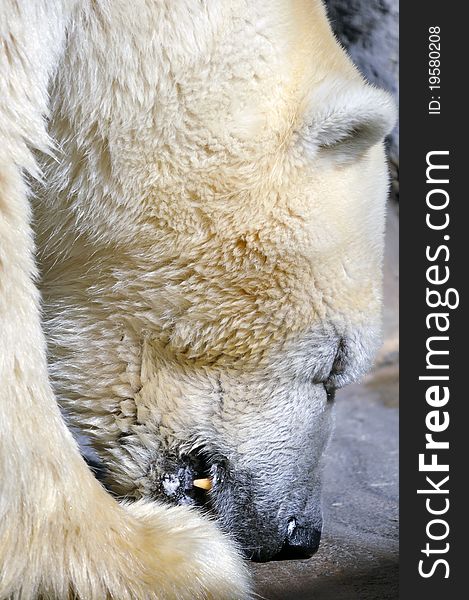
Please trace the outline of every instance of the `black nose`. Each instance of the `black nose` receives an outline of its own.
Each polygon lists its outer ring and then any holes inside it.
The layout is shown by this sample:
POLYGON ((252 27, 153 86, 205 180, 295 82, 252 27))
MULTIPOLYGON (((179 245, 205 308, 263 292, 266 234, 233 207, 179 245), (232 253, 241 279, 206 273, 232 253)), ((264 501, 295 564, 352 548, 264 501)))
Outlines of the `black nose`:
POLYGON ((310 558, 319 548, 321 536, 321 528, 317 528, 313 526, 300 525, 295 518, 291 518, 288 522, 287 533, 284 543, 280 551, 274 558, 274 560, 285 560, 310 558))

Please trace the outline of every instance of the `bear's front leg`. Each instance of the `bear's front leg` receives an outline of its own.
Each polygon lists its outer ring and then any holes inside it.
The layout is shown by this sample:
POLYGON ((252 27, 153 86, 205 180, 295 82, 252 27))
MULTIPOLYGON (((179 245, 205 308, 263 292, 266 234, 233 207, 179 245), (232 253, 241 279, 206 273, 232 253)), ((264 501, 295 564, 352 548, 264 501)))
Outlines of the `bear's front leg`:
POLYGON ((246 597, 248 588, 242 564, 235 551, 214 525, 183 509, 168 509, 151 504, 120 507, 92 476, 61 416, 48 379, 45 338, 41 328, 39 296, 35 283, 37 276, 27 188, 22 173, 39 174, 30 147, 48 149, 43 117, 47 109, 47 82, 63 43, 67 14, 74 1, 48 3, 43 0, 8 1, 0 3, 0 246, 0 600, 66 600, 70 598, 83 600, 220 599, 236 599, 246 597))
POLYGON ((248 585, 242 562, 234 549, 213 524, 184 508, 169 509, 151 503, 120 506, 95 479, 80 455, 77 445, 63 421, 48 380, 45 343, 40 323, 38 295, 34 282, 33 246, 26 192, 19 170, 7 160, 0 160, 0 237, 1 241, 0 320, 0 599, 34 600, 38 598, 64 600, 70 597, 81 600, 128 599, 185 599, 210 598, 218 600, 245 598, 248 594, 248 585))
POLYGON ((82 600, 171 599, 178 600, 204 598, 232 600, 248 596, 248 585, 242 562, 234 549, 213 524, 185 508, 167 508, 151 503, 120 506, 95 479, 80 455, 77 445, 63 421, 48 380, 45 343, 40 324, 38 294, 33 282, 32 238, 25 189, 19 172, 10 164, 0 161, 0 237, 1 241, 0 332, 0 599, 34 600, 41 598, 64 600, 71 597, 82 600))
MULTIPOLYGON (((36 465, 28 449, 22 453, 28 461, 23 472, 17 472, 17 481, 3 479, 2 503, 3 507, 0 529, 0 598, 28 600, 43 598, 50 600, 78 599, 82 600, 125 599, 190 600, 194 599, 233 600, 249 597, 249 587, 242 561, 231 544, 212 523, 184 507, 167 508, 153 503, 140 502, 126 506, 118 505, 93 477, 71 445, 74 441, 64 439, 61 454, 62 462, 48 455, 39 456, 36 465)), ((52 441, 57 442, 56 432, 50 432, 52 441)), ((48 442, 42 440, 47 452, 48 442)))

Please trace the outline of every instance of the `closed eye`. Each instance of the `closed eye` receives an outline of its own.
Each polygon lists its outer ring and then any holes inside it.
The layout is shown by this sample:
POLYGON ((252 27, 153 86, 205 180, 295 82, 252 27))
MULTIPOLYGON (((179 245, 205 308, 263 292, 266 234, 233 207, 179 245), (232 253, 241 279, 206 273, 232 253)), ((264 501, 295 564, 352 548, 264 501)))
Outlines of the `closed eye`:
POLYGON ((327 401, 331 402, 335 399, 336 387, 335 383, 337 376, 344 372, 345 367, 346 357, 346 342, 344 338, 341 338, 339 342, 337 350, 332 366, 331 371, 327 379, 323 384, 327 395, 327 401))
POLYGON ((332 384, 330 382, 326 382, 323 384, 326 392, 327 400, 327 402, 333 402, 335 398, 336 391, 336 387, 332 384))
POLYGON ((332 366, 331 371, 328 378, 329 381, 336 377, 337 375, 341 375, 344 371, 346 367, 347 349, 346 340, 342 337, 339 342, 332 366))

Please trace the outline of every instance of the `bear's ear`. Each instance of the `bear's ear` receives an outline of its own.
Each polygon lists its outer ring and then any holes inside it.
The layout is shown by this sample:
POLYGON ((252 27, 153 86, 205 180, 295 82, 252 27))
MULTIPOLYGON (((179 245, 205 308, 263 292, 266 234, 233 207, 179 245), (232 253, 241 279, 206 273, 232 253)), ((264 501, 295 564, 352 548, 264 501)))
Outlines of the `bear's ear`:
POLYGON ((313 145, 318 155, 339 164, 350 162, 356 159, 372 146, 381 141, 392 129, 396 120, 396 107, 390 94, 365 83, 347 81, 333 84, 322 84, 313 96, 308 121, 308 129, 309 145, 313 145))

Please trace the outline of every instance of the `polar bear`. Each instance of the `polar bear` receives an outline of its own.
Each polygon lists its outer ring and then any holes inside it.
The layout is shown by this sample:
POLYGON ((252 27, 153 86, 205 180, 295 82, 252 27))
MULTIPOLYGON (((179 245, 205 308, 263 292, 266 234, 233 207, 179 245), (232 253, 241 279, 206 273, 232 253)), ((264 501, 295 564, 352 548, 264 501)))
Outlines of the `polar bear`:
POLYGON ((310 556, 318 547, 321 529, 321 455, 330 435, 334 390, 364 374, 379 340, 384 206, 388 181, 381 141, 394 124, 394 106, 387 94, 366 84, 335 40, 320 0, 134 0, 1 0, 0 5, 0 457, 0 599, 229 599, 249 597, 250 583, 240 554, 264 561, 278 555, 310 556), (66 423, 86 433, 105 466, 104 488, 88 468, 66 423))

